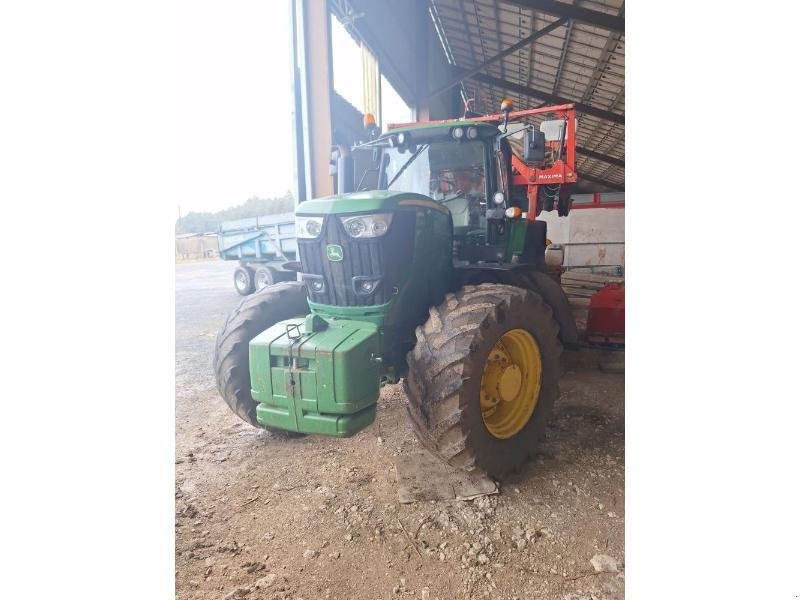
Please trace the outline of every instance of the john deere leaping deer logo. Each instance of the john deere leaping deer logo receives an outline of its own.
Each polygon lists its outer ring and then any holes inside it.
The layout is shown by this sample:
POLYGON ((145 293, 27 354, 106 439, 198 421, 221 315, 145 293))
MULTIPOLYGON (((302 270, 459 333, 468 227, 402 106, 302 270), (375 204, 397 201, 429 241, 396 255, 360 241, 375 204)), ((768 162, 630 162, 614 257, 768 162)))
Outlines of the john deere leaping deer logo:
POLYGON ((337 262, 343 260, 343 250, 341 246, 337 244, 328 244, 326 250, 327 258, 331 261, 337 262))

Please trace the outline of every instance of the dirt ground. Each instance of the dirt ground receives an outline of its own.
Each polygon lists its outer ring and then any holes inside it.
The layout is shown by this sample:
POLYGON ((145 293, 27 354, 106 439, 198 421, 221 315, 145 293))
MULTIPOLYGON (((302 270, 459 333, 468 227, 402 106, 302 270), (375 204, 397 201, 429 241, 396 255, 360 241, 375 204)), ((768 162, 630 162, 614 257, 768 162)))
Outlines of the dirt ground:
POLYGON ((349 440, 317 437, 284 440, 245 424, 230 412, 216 391, 211 365, 216 330, 240 299, 231 282, 235 263, 209 262, 176 265, 176 597, 182 599, 423 599, 434 600, 478 598, 515 599, 612 600, 624 597, 624 375, 599 371, 595 352, 565 353, 561 394, 537 457, 519 474, 502 483, 500 494, 465 502, 447 501, 399 505, 393 460, 419 447, 405 416, 405 397, 400 385, 382 389, 376 423, 349 440))

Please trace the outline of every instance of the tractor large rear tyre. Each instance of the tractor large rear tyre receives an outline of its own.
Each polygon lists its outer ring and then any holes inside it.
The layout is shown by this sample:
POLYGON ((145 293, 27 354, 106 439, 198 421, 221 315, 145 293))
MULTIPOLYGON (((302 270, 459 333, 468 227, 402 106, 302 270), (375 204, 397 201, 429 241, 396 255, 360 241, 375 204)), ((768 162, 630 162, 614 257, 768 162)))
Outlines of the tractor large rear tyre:
POLYGON ((428 321, 416 330, 417 343, 408 356, 409 371, 406 383, 412 427, 423 446, 449 464, 467 471, 480 470, 492 477, 501 478, 518 469, 533 454, 537 440, 542 436, 558 392, 559 364, 562 347, 558 338, 559 329, 549 306, 534 292, 513 286, 498 284, 483 284, 475 286, 466 286, 454 294, 448 294, 442 304, 431 309, 428 321), (538 396, 527 394, 535 403, 529 417, 522 417, 515 433, 502 439, 491 432, 482 412, 481 397, 482 383, 487 363, 501 338, 520 329, 531 335, 538 349, 538 396))
POLYGON ((230 315, 217 336, 213 364, 219 393, 232 410, 242 419, 255 427, 267 429, 277 433, 292 434, 283 430, 266 427, 256 420, 256 410, 257 404, 252 397, 249 364, 249 343, 254 337, 279 321, 305 315, 309 312, 305 287, 299 282, 283 282, 263 289, 243 299, 230 315))

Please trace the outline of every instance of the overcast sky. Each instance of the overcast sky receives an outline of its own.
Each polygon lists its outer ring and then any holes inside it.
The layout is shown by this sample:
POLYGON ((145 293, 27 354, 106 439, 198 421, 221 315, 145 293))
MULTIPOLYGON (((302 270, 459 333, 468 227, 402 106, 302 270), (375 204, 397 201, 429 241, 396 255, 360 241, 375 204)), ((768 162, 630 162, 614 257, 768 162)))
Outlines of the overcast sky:
MULTIPOLYGON (((180 0, 178 4, 178 205, 183 215, 190 211, 215 211, 242 203, 251 196, 270 197, 282 195, 292 188, 291 43, 288 0, 236 0, 232 2, 217 0, 180 0)), ((356 43, 334 19, 332 37, 335 88, 351 103, 362 111, 361 53, 356 43)), ((386 80, 382 79, 383 123, 410 121, 411 111, 386 80)))
POLYGON ((178 5, 178 133, 178 203, 183 214, 191 210, 213 211, 244 202, 250 196, 270 197, 284 194, 292 185, 290 56, 291 46, 287 1, 239 0, 224 2, 217 0, 179 0, 178 5))

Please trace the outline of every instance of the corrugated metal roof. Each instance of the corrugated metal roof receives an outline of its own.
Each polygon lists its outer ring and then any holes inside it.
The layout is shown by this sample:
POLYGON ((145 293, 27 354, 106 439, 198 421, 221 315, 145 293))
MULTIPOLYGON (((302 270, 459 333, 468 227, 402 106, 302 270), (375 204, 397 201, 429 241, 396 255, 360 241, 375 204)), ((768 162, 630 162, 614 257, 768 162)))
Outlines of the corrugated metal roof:
MULTIPOLYGON (((577 146, 593 156, 579 153, 577 165, 579 175, 585 179, 603 181, 614 187, 624 188, 624 166, 603 161, 597 155, 607 156, 624 165, 624 33, 607 29, 575 18, 490 65, 477 74, 464 80, 463 90, 467 98, 474 98, 471 108, 482 113, 496 113, 504 97, 512 98, 518 110, 552 104, 552 95, 589 107, 597 114, 588 114, 578 108, 577 146)), ((445 53, 454 66, 466 69, 474 68, 533 33, 558 20, 558 10, 582 9, 619 17, 624 17, 624 0, 576 0, 569 2, 470 0, 430 0, 431 8, 439 27, 445 53), (539 7, 547 8, 548 12, 538 11, 539 7)))

